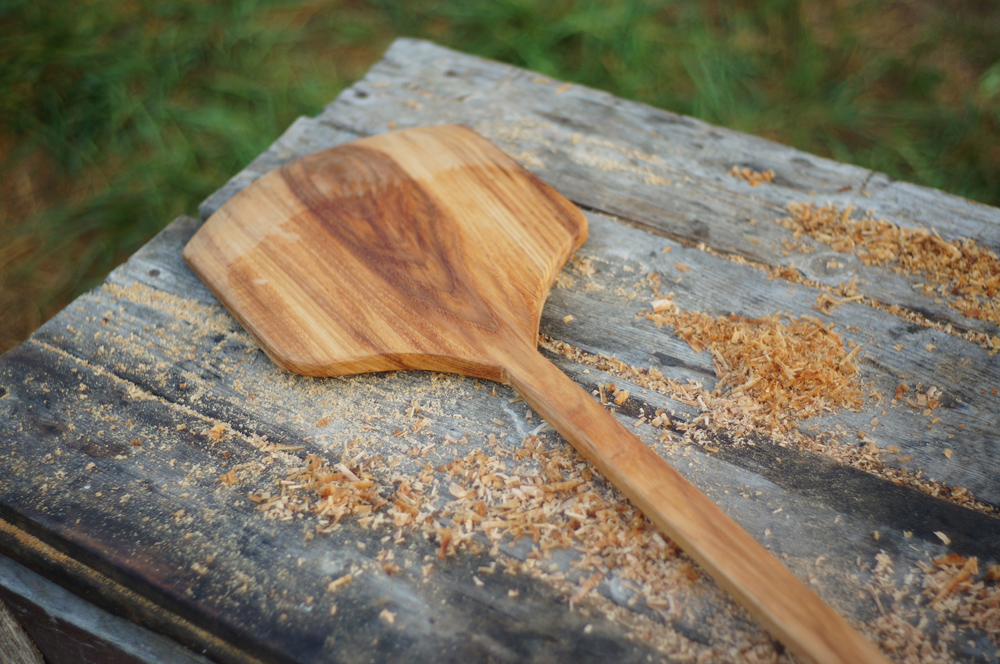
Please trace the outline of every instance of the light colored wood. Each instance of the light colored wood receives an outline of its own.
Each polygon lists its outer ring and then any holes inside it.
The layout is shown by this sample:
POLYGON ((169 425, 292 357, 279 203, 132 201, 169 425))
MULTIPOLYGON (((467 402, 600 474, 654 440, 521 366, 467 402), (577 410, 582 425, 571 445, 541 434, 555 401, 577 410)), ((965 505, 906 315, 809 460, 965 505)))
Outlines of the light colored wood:
POLYGON ((7 664, 45 664, 37 649, 23 630, 2 600, 0 600, 0 662, 7 664))
POLYGON ((498 379, 499 366, 481 348, 483 339, 494 337, 534 342, 545 297, 558 269, 586 239, 586 220, 579 210, 484 139, 465 127, 449 126, 398 132, 355 142, 299 159, 261 178, 230 201, 212 217, 185 248, 184 258, 279 366, 303 375, 332 376, 400 369, 428 369, 498 379))
POLYGON ((511 385, 662 530, 704 566, 708 572, 793 651, 821 663, 885 661, 871 645, 731 519, 534 349, 542 306, 556 272, 586 237, 586 218, 568 202, 469 129, 449 126, 412 129, 357 141, 296 160, 256 181, 223 206, 188 243, 183 257, 279 366, 314 377, 404 369, 432 369, 502 381, 511 385))

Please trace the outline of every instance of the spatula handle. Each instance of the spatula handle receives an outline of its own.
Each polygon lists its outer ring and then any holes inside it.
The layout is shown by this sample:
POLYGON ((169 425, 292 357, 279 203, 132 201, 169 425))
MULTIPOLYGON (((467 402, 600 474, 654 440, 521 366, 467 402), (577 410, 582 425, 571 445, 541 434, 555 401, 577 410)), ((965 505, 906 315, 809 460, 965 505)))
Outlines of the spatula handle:
POLYGON ((820 664, 835 663, 888 662, 878 651, 732 519, 613 417, 607 410, 534 349, 507 349, 506 381, 663 532, 676 542, 775 636, 797 655, 808 657, 820 664))

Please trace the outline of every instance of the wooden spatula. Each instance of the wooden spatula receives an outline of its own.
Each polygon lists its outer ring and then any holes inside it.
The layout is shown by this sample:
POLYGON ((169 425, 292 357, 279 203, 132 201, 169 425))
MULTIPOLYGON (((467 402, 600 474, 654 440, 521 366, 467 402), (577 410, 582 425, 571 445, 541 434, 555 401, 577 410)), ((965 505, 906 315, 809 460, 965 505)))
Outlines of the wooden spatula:
POLYGON ((336 376, 366 372, 417 369, 459 373, 509 384, 656 524, 793 651, 821 662, 850 663, 884 661, 880 653, 715 505, 535 349, 541 309, 557 271, 586 238, 586 219, 578 209, 478 134, 459 125, 412 129, 368 138, 303 157, 264 176, 231 199, 203 225, 184 250, 184 259, 281 368, 311 376, 336 376))

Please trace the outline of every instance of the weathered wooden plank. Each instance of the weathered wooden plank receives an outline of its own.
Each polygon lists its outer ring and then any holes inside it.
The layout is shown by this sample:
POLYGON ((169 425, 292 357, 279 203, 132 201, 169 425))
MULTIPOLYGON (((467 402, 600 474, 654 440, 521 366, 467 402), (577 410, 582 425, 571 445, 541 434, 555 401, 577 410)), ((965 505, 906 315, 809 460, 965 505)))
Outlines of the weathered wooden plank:
POLYGON ((871 399, 857 412, 843 412, 804 422, 802 428, 834 434, 838 426, 857 443, 856 433, 862 433, 885 449, 895 445, 901 452, 885 458, 890 465, 917 471, 951 485, 966 487, 987 502, 1000 503, 1000 465, 993 432, 1000 423, 996 395, 990 393, 1000 374, 1000 359, 979 347, 939 331, 907 323, 889 314, 852 302, 836 307, 828 315, 812 308, 820 291, 796 284, 770 279, 761 271, 664 240, 651 241, 646 233, 591 215, 591 238, 581 250, 595 268, 589 279, 576 274, 577 288, 556 288, 548 299, 542 331, 595 354, 614 355, 637 368, 657 367, 670 378, 700 381, 710 388, 715 384, 715 371, 710 353, 694 354, 686 344, 644 318, 636 320, 635 313, 648 309, 654 293, 641 278, 653 271, 663 276, 663 291, 671 291, 678 307, 719 316, 734 314, 755 319, 781 312, 795 316, 815 315, 838 330, 846 341, 862 345, 860 382, 873 387, 882 400, 871 399), (891 403, 898 384, 935 386, 944 393, 943 406, 928 415, 901 402, 891 403), (561 320, 568 314, 575 317, 568 325, 561 320), (942 453, 946 448, 955 453, 949 458, 942 453), (682 271, 674 267, 678 262, 689 269, 682 271))
POLYGON ((877 173, 824 159, 767 141, 578 86, 568 87, 530 72, 456 53, 426 42, 399 39, 364 79, 346 91, 319 116, 320 121, 361 136, 414 125, 463 122, 493 140, 565 195, 584 207, 613 213, 676 236, 771 265, 795 265, 805 277, 834 287, 857 275, 859 291, 879 301, 900 306, 961 328, 997 335, 997 324, 968 318, 943 303, 914 291, 913 286, 922 279, 863 265, 854 255, 835 252, 807 237, 804 241, 816 250, 808 255, 786 252, 781 242, 791 234, 771 221, 787 214, 783 207, 793 201, 855 205, 907 227, 933 227, 947 238, 970 237, 996 250, 1000 247, 1000 211, 937 191, 895 181, 877 173), (774 184, 754 188, 728 174, 733 165, 776 171, 774 184), (844 264, 842 268, 827 267, 833 261, 844 264))
MULTIPOLYGON (((795 198, 791 192, 821 187, 847 204, 850 192, 840 192, 844 182, 860 180, 895 201, 894 214, 948 232, 994 243, 996 210, 905 183, 889 183, 883 176, 806 154, 778 145, 584 89, 552 92, 539 101, 537 77, 527 72, 457 54, 426 43, 402 40, 354 91, 347 91, 316 121, 301 120, 277 144, 285 159, 389 127, 388 116, 397 128, 428 121, 465 121, 504 144, 553 184, 586 191, 606 190, 634 207, 614 209, 645 222, 642 211, 650 191, 664 189, 645 180, 679 175, 689 188, 710 183, 714 191, 689 192, 688 202, 701 206, 727 199, 734 208, 710 224, 711 231, 727 233, 733 218, 752 218, 740 205, 782 205, 795 198), (731 154, 755 155, 780 174, 776 186, 753 189, 754 198, 747 198, 748 185, 728 175, 731 154), (557 112, 574 119, 567 124, 577 133, 556 136, 533 113, 547 117, 557 112), (552 171, 553 162, 577 169, 572 183, 552 171), (608 183, 593 176, 595 168, 627 179, 608 183), (323 120, 349 126, 353 132, 334 133, 323 127, 323 120), (679 155, 669 163, 655 156, 658 150, 679 155), (671 130, 649 131, 672 117, 671 130), (539 145, 549 152, 540 163, 539 145), (907 191, 905 201, 891 191, 907 191), (651 158, 659 170, 642 164, 651 158), (605 126, 611 113, 616 121, 605 126)), ((940 332, 910 324, 853 303, 835 310, 832 319, 843 328, 854 324, 868 333, 846 337, 879 350, 868 355, 866 373, 890 399, 899 382, 941 388, 956 399, 947 410, 933 413, 942 420, 931 429, 915 414, 898 409, 881 418, 881 431, 871 437, 883 446, 902 450, 887 462, 971 491, 984 500, 997 503, 1000 490, 994 469, 991 413, 997 409, 990 380, 997 368, 992 356, 940 332), (937 349, 933 356, 923 350, 929 343, 937 349)), ((769 286, 759 275, 746 282, 752 272, 689 252, 684 260, 702 264, 698 274, 719 277, 695 297, 705 311, 756 316, 782 311, 805 313, 817 294, 809 289, 791 288, 801 295, 794 307, 784 305, 782 286, 769 286), (772 309, 749 304, 761 289, 771 292, 772 309), (754 285, 736 293, 730 293, 729 282, 754 285)), ((864 266, 852 256, 821 249, 805 258, 812 267, 806 274, 822 283, 837 284, 858 273, 873 286, 890 288, 889 302, 938 315, 941 311, 925 308, 931 300, 916 294, 904 277, 864 266), (830 268, 826 264, 835 259, 845 267, 830 268)), ((784 230, 776 225, 745 224, 723 245, 693 230, 685 236, 768 263, 780 262, 784 230), (772 239, 761 245, 761 231, 772 239)), ((643 349, 658 346, 654 337, 594 345, 560 332, 554 335, 593 352, 615 355, 640 367, 643 349)), ((827 418, 823 431, 846 426, 859 433, 883 408, 827 418)), ((684 344, 672 339, 664 361, 683 364, 684 344)), ((700 357, 701 379, 709 385, 715 381, 709 356, 700 357)), ((209 200, 201 212, 209 215, 224 198, 209 200)), ((650 269, 662 269, 674 260, 650 261, 650 269)), ((610 308, 590 319, 613 316, 610 308)))
MULTIPOLYGON (((246 496, 271 490, 310 451, 336 462, 350 440, 365 437, 352 451, 400 459, 399 472, 416 475, 427 460, 442 466, 485 444, 490 432, 513 447, 538 426, 502 387, 494 398, 473 381, 411 373, 319 381, 279 373, 180 262, 180 249, 197 224, 188 218, 175 224, 93 291, 2 361, 3 415, 15 435, 3 447, 18 475, 0 494, 5 513, 16 513, 25 526, 147 598, 232 643, 255 645, 253 654, 278 661, 352 661, 352 653, 376 651, 384 658, 453 659, 491 655, 499 659, 645 658, 650 646, 627 643, 622 625, 560 609, 560 593, 521 575, 483 575, 494 558, 485 553, 436 561, 436 544, 408 531, 400 545, 393 542, 394 529, 364 529, 350 522, 334 534, 304 540, 316 517, 303 515, 286 522, 267 519, 246 496), (405 412, 417 399, 431 423, 419 434, 393 435, 414 425, 405 412), (341 592, 331 594, 325 586, 354 565, 370 567, 341 592), (406 572, 392 576, 378 570, 377 553, 389 549, 406 572), (248 463, 232 488, 216 481, 225 471, 248 463), (411 463, 406 451, 435 442, 426 460, 411 463), (303 449, 280 452, 268 448, 262 437, 303 449), (419 571, 428 556, 436 568, 425 584, 419 571), (394 615, 393 626, 378 617, 384 608, 394 615), (586 623, 595 639, 579 640, 586 623), (223 433, 214 441, 210 431, 221 423, 223 433), (444 437, 471 442, 453 446, 444 437)), ((804 578, 815 578, 820 595, 856 619, 873 619, 872 573, 856 566, 884 549, 893 559, 899 584, 910 566, 945 551, 933 530, 947 531, 955 551, 988 559, 1000 541, 996 520, 791 450, 735 447, 713 456, 694 446, 672 451, 657 440, 657 432, 645 424, 635 430, 804 578)), ((626 566, 610 570, 594 590, 638 619, 654 620, 654 635, 694 648, 720 647, 703 620, 716 614, 730 635, 760 643, 761 636, 711 583, 702 579, 674 598, 684 608, 666 617, 641 603, 626 566)), ((604 255, 594 278, 612 284, 642 275, 629 260, 631 230, 591 215, 594 256, 604 255)), ((683 417, 684 407, 635 385, 626 386, 636 396, 627 409, 671 406, 683 417)), ((588 387, 618 379, 556 357, 571 376, 588 387)), ((574 289, 556 289, 545 325, 556 326, 561 307, 581 313, 577 305, 558 302, 574 289)), ((498 555, 526 561, 531 541, 505 541, 498 555)), ((633 309, 619 306, 605 328, 615 332, 633 309)), ((966 653, 987 651, 986 636, 965 631, 976 647, 966 653)), ((550 563, 568 571, 575 554, 566 551, 550 563)), ((706 376, 701 356, 676 352, 706 376)), ((614 303, 622 298, 606 288, 589 291, 614 303)), ((446 499, 449 479, 437 478, 446 499)), ((558 444, 554 434, 543 433, 548 445, 558 444)))
POLYGON ((4 662, 11 664, 44 664, 44 661, 34 644, 22 628, 4 602, 0 598, 0 654, 4 662))
POLYGON ((138 627, 132 622, 107 613, 6 557, 0 557, 0 593, 26 628, 49 664, 207 664, 208 660, 156 634, 138 627))
MULTIPOLYGON (((99 372, 85 362, 43 346, 16 350, 5 365, 36 384, 58 391, 60 379, 89 386, 87 391, 102 403, 95 411, 115 418, 121 427, 131 418, 135 428, 99 439, 100 415, 82 407, 76 413, 32 408, 24 391, 9 394, 27 412, 18 417, 50 433, 40 438, 16 435, 11 443, 25 452, 14 458, 15 467, 44 469, 4 488, 4 510, 16 511, 27 527, 162 606, 263 659, 277 661, 352 660, 363 655, 392 661, 405 657, 451 660, 500 653, 503 660, 557 656, 588 659, 579 648, 593 648, 589 658, 622 657, 628 661, 642 658, 642 652, 598 624, 592 639, 577 639, 585 623, 580 616, 552 612, 558 601, 551 591, 530 589, 524 580, 497 575, 496 602, 469 581, 483 560, 472 556, 440 570, 431 583, 423 583, 419 565, 390 578, 373 563, 384 533, 349 526, 311 546, 300 523, 275 523, 264 518, 246 498, 248 491, 228 490, 217 482, 220 461, 229 451, 231 467, 249 463, 264 465, 249 488, 270 491, 288 466, 300 460, 287 454, 260 454, 239 434, 212 446, 204 435, 206 416, 157 398, 137 398, 133 384, 99 372), (29 367, 60 362, 44 355, 51 352, 78 371, 65 375, 31 372, 29 367), (335 595, 326 590, 328 583, 353 569, 359 580, 335 595), (441 629, 413 642, 407 631, 421 633, 425 621, 440 623, 441 629), (398 615, 401 624, 395 629, 378 618, 383 608, 398 615), (549 621, 525 620, 533 613, 553 616, 549 621), (93 433, 74 440, 69 427, 93 433), (519 589, 519 601, 505 599, 510 589, 519 589), (57 493, 50 484, 63 479, 67 487, 57 493), (129 404, 117 414, 103 405, 129 404), (124 441, 134 436, 144 444, 132 447, 124 441), (28 441, 49 444, 26 449, 28 441)), ((395 557, 401 565, 421 564, 435 553, 435 545, 408 538, 395 557)), ((264 424, 229 410, 233 423, 264 424)), ((287 432, 265 428, 275 440, 287 432)))
MULTIPOLYGON (((812 308, 820 291, 793 283, 768 279, 764 273, 664 238, 651 238, 647 233, 626 228, 599 215, 590 214, 591 238, 580 253, 592 258, 597 271, 586 289, 556 288, 548 300, 541 331, 590 352, 615 357, 639 368, 657 367, 674 379, 700 381, 710 389, 716 382, 711 355, 694 353, 685 342, 656 330, 649 321, 634 321, 634 314, 647 307, 653 295, 648 286, 634 287, 651 270, 680 282, 668 284, 681 308, 722 315, 733 313, 750 318, 785 312, 795 315, 816 315, 836 326, 848 341, 863 345, 861 381, 872 385, 885 398, 882 403, 872 400, 859 412, 840 413, 804 423, 803 429, 814 427, 826 434, 864 435, 884 449, 899 449, 895 454, 885 453, 886 464, 953 486, 963 487, 982 500, 1000 505, 1000 452, 993 443, 1000 403, 992 391, 1000 371, 997 355, 941 331, 917 325, 856 302, 849 302, 824 314, 812 308), (900 402, 890 405, 898 384, 942 390, 944 407, 927 415, 900 402), (693 269, 683 274, 673 266, 679 262, 693 269), (576 317, 572 324, 561 323, 566 314, 576 317), (615 292, 627 292, 635 301, 615 292)), ((353 134, 315 132, 315 142, 300 139, 316 121, 300 120, 278 143, 285 160, 353 138, 353 134)), ((212 198, 202 210, 209 215, 223 199, 212 198)))
POLYGON ((153 632, 190 649, 194 653, 204 654, 214 661, 258 664, 261 660, 240 651, 196 625, 187 621, 48 544, 4 520, 0 520, 0 549, 14 561, 58 583, 63 588, 84 599, 88 605, 129 621, 149 626, 153 632))
POLYGON ((267 172, 279 166, 292 158, 320 150, 359 137, 355 134, 317 123, 311 118, 299 117, 269 148, 200 205, 201 218, 206 218, 234 194, 267 172))
MULTIPOLYGON (((643 659, 644 649, 628 644, 618 631, 578 616, 542 608, 558 601, 549 590, 525 587, 526 581, 498 575, 496 599, 484 597, 470 581, 477 558, 442 570, 429 585, 407 573, 389 579, 359 580, 337 598, 340 618, 330 617, 329 580, 356 563, 370 564, 380 545, 372 533, 355 528, 318 550, 303 541, 301 525, 290 523, 280 537, 244 497, 222 488, 216 480, 227 453, 229 465, 249 462, 247 436, 267 435, 274 440, 307 438, 300 427, 322 418, 321 411, 342 397, 315 403, 315 413, 301 407, 304 399, 316 390, 312 381, 294 381, 293 398, 273 403, 269 394, 290 379, 276 374, 260 353, 247 354, 249 340, 217 305, 207 312, 200 301, 208 297, 204 288, 191 300, 137 286, 129 298, 120 291, 130 280, 115 283, 90 295, 32 342, 5 357, 5 368, 31 388, 79 397, 79 408, 49 408, 44 397, 35 402, 12 385, 2 403, 18 428, 11 443, 33 459, 16 458, 14 467, 41 467, 57 458, 67 464, 52 474, 30 477, 27 487, 6 486, 6 505, 22 517, 35 516, 34 528, 72 549, 74 555, 157 600, 180 615, 191 616, 235 643, 252 644, 256 655, 303 661, 322 655, 351 662, 351 652, 369 654, 372 639, 380 640, 382 656, 445 659, 491 654, 501 660, 561 657, 643 659), (269 379, 245 386, 269 401, 266 408, 247 403, 238 378, 206 397, 202 389, 218 382, 215 370, 234 379, 227 366, 239 361, 262 368, 269 379), (439 630, 415 643, 377 618, 382 607, 406 620, 437 621, 439 630), (231 440, 207 445, 205 409, 238 427, 231 440), (184 358, 194 351, 218 359, 198 363, 198 375, 185 370, 184 358), (192 564, 224 569, 219 582, 205 583, 192 564), (69 490, 56 495, 51 483, 69 478, 69 490), (577 635, 587 622, 595 625, 587 639, 577 635), (295 413, 289 425, 280 424, 280 412, 295 413), (252 579, 251 588, 240 596, 241 579, 252 579), (163 372, 164 357, 180 372, 163 372), (505 598, 508 589, 520 592, 518 602, 505 598), (97 334, 96 346, 78 343, 97 334), (326 640, 335 625, 336 646, 326 640), (281 599, 288 593, 298 598, 293 604, 281 599), (302 598, 315 596, 316 610, 302 598), (353 545, 368 542, 367 554, 353 545), (291 614, 295 628, 283 625, 291 614), (275 557, 283 567, 274 573, 275 557), (78 438, 69 431, 89 432, 78 438)), ((188 286, 165 266, 154 276, 147 267, 156 243, 135 262, 138 277, 188 286)), ((433 544, 412 543, 399 563, 419 562, 436 551, 433 544)), ((300 461, 286 454, 263 454, 262 460, 286 465, 300 461)), ((275 476, 266 475, 261 491, 271 489, 275 476)), ((186 271, 173 251, 176 271, 186 271)), ((445 432, 460 433, 445 421, 445 432)))

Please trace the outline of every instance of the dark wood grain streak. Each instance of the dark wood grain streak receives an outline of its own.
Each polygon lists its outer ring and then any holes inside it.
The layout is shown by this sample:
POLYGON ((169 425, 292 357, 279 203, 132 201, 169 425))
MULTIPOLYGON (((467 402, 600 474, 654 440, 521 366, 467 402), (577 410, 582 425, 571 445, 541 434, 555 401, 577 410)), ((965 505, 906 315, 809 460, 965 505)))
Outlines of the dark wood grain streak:
MULTIPOLYGON (((280 172, 292 195, 306 207, 312 227, 304 227, 314 242, 309 248, 317 263, 346 259, 337 269, 355 269, 361 277, 353 281, 356 289, 368 292, 372 304, 384 298, 384 291, 394 292, 398 306, 439 315, 457 324, 473 326, 481 334, 496 334, 501 326, 498 315, 472 286, 473 277, 464 266, 472 260, 462 245, 458 226, 450 214, 430 197, 425 189, 387 155, 378 151, 350 145, 342 147, 336 160, 311 156, 284 166, 280 172), (384 224, 386 218, 399 220, 398 224, 384 224)), ((298 260, 302 252, 297 241, 259 245, 273 260, 298 260)), ((315 301, 330 315, 345 319, 366 313, 359 307, 345 314, 342 303, 314 292, 315 301)), ((351 327, 351 333, 365 336, 368 325, 357 320, 351 327)), ((367 342, 373 351, 383 350, 375 340, 367 342)))
POLYGON ((455 372, 497 380, 501 370, 481 346, 484 337, 511 336, 529 344, 536 336, 542 303, 558 268, 586 236, 586 220, 577 209, 471 130, 455 126, 390 134, 334 148, 289 163, 238 194, 195 237, 184 253, 187 261, 281 367, 307 375, 330 376, 408 368, 455 372), (499 269, 479 270, 484 257, 499 269))

